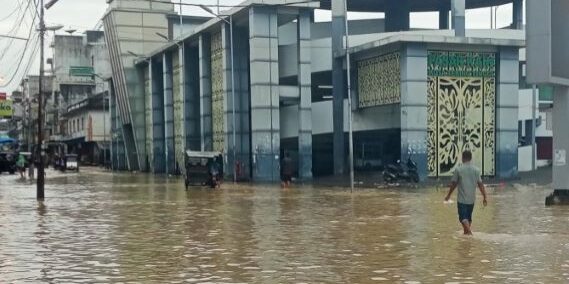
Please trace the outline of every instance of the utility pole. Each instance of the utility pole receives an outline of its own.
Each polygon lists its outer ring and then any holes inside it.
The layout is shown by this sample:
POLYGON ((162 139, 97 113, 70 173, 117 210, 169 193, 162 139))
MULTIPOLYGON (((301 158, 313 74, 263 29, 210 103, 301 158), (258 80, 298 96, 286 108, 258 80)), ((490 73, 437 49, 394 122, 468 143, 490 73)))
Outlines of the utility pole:
MULTIPOLYGON (((40 0, 39 4, 40 14, 39 30, 40 36, 40 68, 39 73, 38 116, 37 123, 38 121, 37 144, 36 152, 38 155, 38 171, 36 188, 37 200, 43 201, 45 197, 44 188, 45 179, 43 157, 43 103, 43 91, 44 69, 44 40, 46 29, 44 15, 44 0, 40 0)), ((45 8, 48 9, 55 4, 59 0, 52 0, 47 3, 45 8)))
POLYGON ((39 164, 38 164, 37 187, 37 200, 44 200, 45 196, 44 189, 44 175, 43 152, 42 146, 43 142, 43 124, 43 112, 42 114, 43 106, 43 90, 44 68, 44 39, 45 33, 44 10, 44 0, 40 0, 40 21, 39 25, 40 33, 40 60, 39 83, 38 108, 38 131, 37 135, 38 143, 38 147, 37 151, 39 156, 38 157, 39 164))

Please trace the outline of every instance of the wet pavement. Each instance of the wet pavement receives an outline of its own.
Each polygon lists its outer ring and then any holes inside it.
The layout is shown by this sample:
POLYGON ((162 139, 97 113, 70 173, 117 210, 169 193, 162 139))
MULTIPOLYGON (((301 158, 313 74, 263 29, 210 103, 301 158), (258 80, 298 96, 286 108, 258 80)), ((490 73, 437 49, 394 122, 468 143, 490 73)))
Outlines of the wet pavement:
POLYGON ((14 176, 0 175, 0 283, 112 283, 125 282, 150 283, 423 283, 569 283, 569 207, 544 207, 544 198, 551 190, 545 187, 517 185, 489 189, 490 205, 485 208, 478 204, 474 210, 474 237, 462 237, 456 215, 455 204, 447 205, 442 202, 446 192, 443 188, 359 190, 353 194, 340 188, 296 188, 284 191, 277 187, 224 184, 222 190, 193 189, 185 192, 181 180, 130 174, 109 174, 96 169, 83 169, 79 175, 48 172, 45 203, 39 205, 35 198, 35 186, 14 176))

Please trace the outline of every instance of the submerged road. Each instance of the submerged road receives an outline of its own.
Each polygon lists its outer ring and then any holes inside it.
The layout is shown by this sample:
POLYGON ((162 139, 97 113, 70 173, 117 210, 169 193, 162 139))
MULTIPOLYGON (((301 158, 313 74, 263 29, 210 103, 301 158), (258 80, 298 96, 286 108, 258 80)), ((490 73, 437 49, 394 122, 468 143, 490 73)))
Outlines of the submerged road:
POLYGON ((569 207, 544 207, 544 197, 551 191, 544 187, 519 185, 489 189, 489 207, 476 206, 474 216, 474 237, 462 237, 456 214, 456 204, 442 204, 447 189, 409 189, 359 190, 352 194, 342 189, 302 187, 284 191, 277 187, 224 184, 221 190, 195 189, 184 191, 182 180, 131 174, 109 174, 96 169, 83 168, 80 174, 48 172, 45 203, 35 201, 35 185, 16 176, 0 175, 0 283, 7 283, 142 283, 374 283, 379 281, 393 283, 569 283, 569 207))

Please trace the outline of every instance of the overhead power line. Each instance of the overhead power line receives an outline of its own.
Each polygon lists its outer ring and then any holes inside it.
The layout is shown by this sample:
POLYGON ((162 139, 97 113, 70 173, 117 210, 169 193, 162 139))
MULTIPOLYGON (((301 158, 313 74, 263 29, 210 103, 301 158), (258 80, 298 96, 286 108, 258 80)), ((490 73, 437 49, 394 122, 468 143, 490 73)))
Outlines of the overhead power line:
MULTIPOLYGON (((28 33, 28 38, 22 52, 19 57, 16 61, 16 66, 12 65, 9 69, 15 70, 10 76, 9 81, 0 87, 5 87, 12 83, 16 77, 18 77, 19 72, 22 67, 22 63, 27 54, 29 53, 29 57, 27 65, 32 64, 28 62, 33 61, 33 58, 36 51, 29 52, 27 51, 37 49, 37 44, 39 39, 39 35, 35 37, 35 42, 30 45, 32 41, 32 35, 34 31, 34 25, 36 21, 36 14, 34 14, 28 33)), ((10 46, 8 46, 4 50, 2 54, 0 54, 0 62, 4 58, 10 46)), ((28 0, 30 4, 32 0, 28 0)), ((13 39, 10 44, 13 42, 13 39)), ((24 13, 25 16, 25 10, 24 13)), ((38 6, 33 6, 36 7, 38 6)))
MULTIPOLYGON (((26 9, 27 11, 29 7, 33 0, 27 0, 28 5, 26 7, 22 14, 22 16, 19 21, 14 22, 14 26, 8 34, 9 35, 13 37, 17 35, 16 34, 23 21, 26 14, 26 9)), ((12 37, 3 50, 0 55, 0 62, 1 62, 8 51, 12 46, 14 42, 14 38, 13 39, 12 37)), ((34 16, 31 23, 29 32, 28 33, 28 39, 30 38, 34 27, 36 17, 34 16)), ((35 6, 34 4, 34 8, 38 6, 35 6)))
POLYGON ((23 3, 21 2, 16 3, 18 4, 13 11, 8 14, 8 15, 3 18, 0 19, 0 23, 1 22, 8 19, 12 16, 18 11, 21 10, 21 6, 23 6, 23 3))
POLYGON ((24 67, 24 71, 21 76, 18 76, 19 72, 20 74, 21 67, 25 64, 22 64, 26 52, 24 52, 17 62, 17 66, 15 71, 11 76, 9 80, 0 86, 0 88, 3 88, 8 86, 16 80, 17 76, 19 81, 29 70, 30 69, 39 48, 39 43, 38 45, 39 37, 40 36, 36 37, 32 46, 33 50, 31 51, 26 64, 25 63, 26 67, 24 67))
POLYGON ((28 40, 28 38, 19 37, 15 36, 7 35, 0 34, 0 38, 6 38, 15 39, 24 40, 28 40))

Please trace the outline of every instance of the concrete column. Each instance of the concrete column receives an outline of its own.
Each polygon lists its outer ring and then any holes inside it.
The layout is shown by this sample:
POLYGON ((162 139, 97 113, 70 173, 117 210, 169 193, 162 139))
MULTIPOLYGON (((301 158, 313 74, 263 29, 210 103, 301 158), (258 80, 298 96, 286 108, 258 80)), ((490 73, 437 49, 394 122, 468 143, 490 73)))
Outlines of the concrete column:
POLYGON ((446 7, 439 9, 439 28, 440 30, 444 30, 449 29, 449 9, 446 7))
POLYGON ((253 179, 257 181, 280 181, 280 134, 279 105, 278 30, 278 17, 275 9, 255 6, 249 9, 250 72, 251 120, 251 137, 253 153, 253 179))
POLYGON ((185 82, 187 74, 185 71, 184 48, 183 43, 180 43, 180 45, 176 51, 172 53, 173 77, 173 97, 174 139, 175 161, 174 173, 179 174, 185 172, 185 156, 184 151, 187 146, 186 139, 187 135, 186 126, 186 103, 185 88, 186 90, 185 82))
POLYGON ((229 179, 233 180, 233 175, 235 162, 233 158, 236 153, 237 141, 233 134, 236 126, 237 114, 235 112, 235 118, 233 109, 234 105, 233 101, 234 99, 232 89, 232 78, 231 67, 233 63, 231 61, 231 53, 230 36, 231 30, 229 24, 224 24, 221 31, 222 35, 223 65, 223 76, 224 108, 224 132, 225 136, 224 143, 225 154, 224 161, 225 162, 224 169, 224 173, 229 179))
POLYGON ((206 151, 211 151, 213 147, 212 134, 212 101, 211 78, 211 46, 210 37, 208 34, 202 33, 199 37, 199 75, 200 87, 199 91, 200 95, 200 119, 201 141, 201 150, 206 151))
POLYGON ((421 44, 408 44, 403 48, 401 56, 401 144, 400 152, 401 160, 404 164, 409 156, 417 163, 419 174, 421 179, 425 179, 428 175, 427 162, 427 119, 428 115, 427 110, 427 95, 428 91, 427 74, 427 69, 428 55, 426 46, 421 44))
POLYGON ((500 178, 507 178, 516 177, 518 172, 518 108, 519 104, 518 100, 519 84, 519 53, 517 48, 500 48, 498 67, 498 76, 496 106, 496 155, 496 176, 500 178))
POLYGON ((152 103, 152 69, 150 63, 145 69, 144 81, 145 103, 145 128, 146 126, 145 135, 145 155, 142 160, 143 160, 143 164, 146 171, 153 172, 154 166, 152 162, 153 158, 153 123, 152 114, 153 110, 152 103))
POLYGON ((186 45, 184 49, 184 83, 184 95, 185 131, 185 150, 192 150, 197 151, 201 150, 201 138, 200 115, 200 97, 199 48, 186 45))
POLYGON ((152 154, 153 154, 151 163, 153 169, 153 173, 165 173, 165 131, 164 118, 165 120, 164 111, 164 99, 163 66, 161 60, 152 59, 150 62, 152 102, 152 121, 153 125, 152 130, 152 141, 153 147, 152 154))
POLYGON ((225 101, 224 110, 225 140, 226 158, 225 173, 228 178, 233 179, 234 167, 239 164, 238 170, 236 168, 237 179, 250 179, 250 167, 251 153, 250 149, 249 104, 250 104, 248 67, 249 63, 248 56, 248 47, 247 32, 235 24, 233 27, 233 34, 234 62, 231 61, 231 43, 230 45, 231 33, 229 24, 222 26, 222 41, 224 61, 223 60, 224 93, 225 101), (233 69, 235 82, 235 93, 232 90, 232 64, 236 64, 233 69), (233 103, 233 96, 235 95, 235 103, 233 103), (235 128, 235 139, 234 136, 234 126, 235 128))
POLYGON ((553 173, 553 186, 556 191, 556 194, 563 195, 559 191, 564 191, 565 198, 569 189, 569 164, 567 164, 567 153, 569 150, 569 131, 567 131, 567 121, 569 121, 569 87, 555 86, 553 117, 553 146, 554 150, 553 173))
POLYGON ((121 170, 118 163, 119 159, 118 150, 119 146, 118 139, 119 139, 118 135, 119 129, 119 119, 117 115, 116 94, 115 96, 114 89, 111 82, 111 85, 109 89, 110 93, 110 102, 111 124, 111 158, 112 170, 115 171, 121 170))
POLYGON ((249 43, 247 30, 234 25, 235 63, 236 111, 237 119, 236 125, 237 139, 237 162, 239 166, 237 170, 237 175, 239 180, 247 180, 251 178, 251 146, 250 139, 251 135, 250 126, 250 116, 249 73, 249 43))
POLYGON ((409 0, 387 0, 386 6, 385 19, 385 26, 386 32, 408 31, 410 28, 410 17, 409 0))
POLYGON ((452 27, 455 31, 455 36, 460 37, 464 37, 465 35, 465 0, 451 0, 452 18, 452 27))
POLYGON ((145 119, 145 101, 144 78, 144 72, 143 68, 133 68, 131 72, 126 72, 127 81, 132 92, 130 94, 130 101, 132 121, 132 132, 134 143, 134 148, 135 152, 131 155, 133 162, 134 170, 146 171, 146 165, 142 158, 146 156, 145 139, 146 134, 145 119))
POLYGON ((345 73, 343 68, 344 56, 344 37, 346 33, 345 26, 345 0, 332 0, 332 27, 331 31, 332 47, 332 88, 333 104, 333 146, 334 168, 334 174, 338 175, 344 173, 346 161, 346 147, 344 131, 344 97, 347 97, 347 92, 345 84, 345 73))
POLYGON ((523 0, 514 0, 513 3, 512 24, 514 29, 519 29, 519 30, 523 29, 523 0))
POLYGON ((298 171, 300 179, 305 180, 312 178, 312 113, 311 102, 312 98, 311 91, 311 36, 310 32, 311 22, 310 12, 307 10, 300 11, 297 23, 298 47, 298 80, 300 99, 298 106, 299 120, 298 149, 298 171))
POLYGON ((173 87, 172 72, 173 72, 172 59, 172 55, 169 53, 164 53, 162 62, 163 68, 163 79, 164 113, 164 132, 165 150, 163 158, 165 159, 165 174, 174 174, 175 166, 175 158, 174 135, 173 87))

